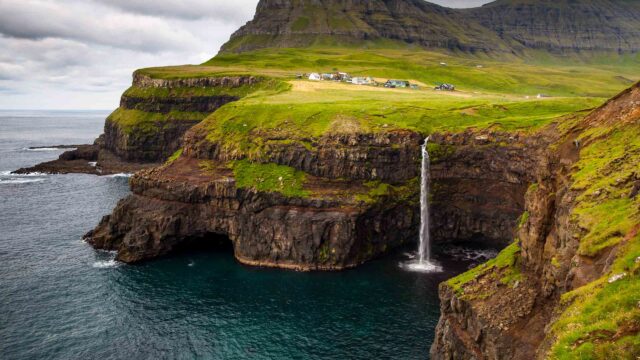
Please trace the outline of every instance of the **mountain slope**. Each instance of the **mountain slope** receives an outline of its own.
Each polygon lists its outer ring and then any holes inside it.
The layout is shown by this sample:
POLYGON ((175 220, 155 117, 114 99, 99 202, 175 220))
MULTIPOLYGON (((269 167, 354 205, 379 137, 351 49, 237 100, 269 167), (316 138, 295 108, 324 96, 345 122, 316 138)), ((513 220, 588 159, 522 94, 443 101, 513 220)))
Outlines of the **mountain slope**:
POLYGON ((221 48, 223 53, 242 52, 271 47, 305 47, 316 45, 366 46, 383 44, 388 47, 393 41, 397 47, 409 44, 430 48, 457 50, 472 53, 521 53, 527 49, 544 50, 556 53, 571 51, 637 52, 640 48, 640 5, 637 1, 621 0, 590 0, 586 1, 564 0, 499 0, 478 8, 461 10, 450 9, 419 0, 260 0, 254 19, 233 34, 230 41, 221 48))
POLYGON ((260 0, 254 19, 233 34, 230 42, 222 47, 223 52, 241 52, 267 47, 301 47, 328 42, 329 45, 344 44, 348 45, 385 39, 420 45, 426 47, 456 49, 472 52, 485 51, 508 50, 506 44, 493 32, 481 26, 473 19, 453 10, 419 0, 376 0, 370 1, 356 0, 260 0))
POLYGON ((636 51, 640 48, 640 2, 625 0, 594 0, 586 1, 564 0, 498 0, 482 7, 463 11, 485 27, 494 31, 502 38, 513 46, 554 51, 573 51, 596 50, 621 52, 636 51))

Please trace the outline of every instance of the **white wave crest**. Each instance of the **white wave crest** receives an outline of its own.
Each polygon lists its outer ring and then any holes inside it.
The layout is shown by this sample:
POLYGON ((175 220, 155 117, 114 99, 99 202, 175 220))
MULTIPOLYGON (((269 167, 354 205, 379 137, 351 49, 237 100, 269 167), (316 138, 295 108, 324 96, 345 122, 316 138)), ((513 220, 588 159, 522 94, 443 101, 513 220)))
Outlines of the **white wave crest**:
POLYGON ((134 174, 130 173, 118 173, 116 174, 108 175, 108 177, 113 178, 129 178, 134 174))
POLYGON ((122 264, 114 259, 110 259, 112 260, 107 260, 97 261, 92 264, 92 267, 97 268, 103 269, 106 268, 113 268, 117 267, 121 265, 122 264))
POLYGON ((11 172, 13 171, 2 171, 1 173, 0 171, 0 176, 7 177, 26 177, 43 176, 47 176, 48 174, 37 172, 21 174, 15 174, 11 172))
POLYGON ((46 180, 41 178, 39 179, 0 179, 0 184, 22 184, 40 182, 46 180))
POLYGON ((22 148, 23 151, 38 152, 58 151, 63 151, 75 150, 75 148, 65 148, 47 147, 44 147, 40 148, 22 148))

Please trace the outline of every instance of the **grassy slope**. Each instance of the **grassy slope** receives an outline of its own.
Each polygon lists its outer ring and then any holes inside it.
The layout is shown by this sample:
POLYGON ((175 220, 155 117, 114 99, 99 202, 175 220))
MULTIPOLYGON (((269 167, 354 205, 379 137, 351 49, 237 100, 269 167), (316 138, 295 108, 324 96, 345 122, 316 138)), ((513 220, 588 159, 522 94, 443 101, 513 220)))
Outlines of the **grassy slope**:
MULTIPOLYGON (((559 117, 596 106, 627 86, 629 80, 640 76, 633 66, 638 60, 630 57, 613 62, 584 64, 538 56, 535 64, 519 60, 505 62, 456 54, 444 54, 383 44, 385 49, 338 48, 272 49, 240 54, 222 54, 200 66, 185 66, 141 69, 141 73, 157 78, 176 78, 239 75, 252 75, 271 78, 270 86, 245 93, 242 100, 226 105, 206 118, 202 124, 208 131, 208 139, 220 143, 230 150, 254 160, 260 160, 265 146, 275 138, 288 140, 312 148, 314 139, 329 132, 382 131, 397 128, 409 129, 426 134, 436 131, 461 131, 469 127, 501 129, 511 131, 536 129, 559 117), (337 71, 346 71, 354 75, 369 75, 383 81, 390 78, 407 79, 422 86, 421 90, 388 89, 330 82, 315 82, 294 79, 297 73, 337 71), (441 81, 453 83, 460 89, 456 93, 436 92, 430 88, 441 81), (538 93, 554 96, 546 99, 535 99, 538 93)), ((149 90, 129 89, 128 94, 151 96, 168 96, 172 94, 148 94, 149 90)), ((197 90, 198 94, 212 91, 217 94, 217 90, 197 90)))
POLYGON ((563 295, 562 302, 567 307, 553 326, 551 335, 556 339, 550 355, 552 359, 636 359, 640 354, 640 234, 640 197, 629 198, 633 184, 632 180, 639 170, 640 158, 640 124, 627 124, 596 127, 588 130, 583 136, 583 142, 590 138, 597 139, 583 149, 573 177, 573 190, 582 191, 572 215, 572 220, 584 230, 577 253, 586 256, 597 256, 605 250, 617 246, 616 258, 609 272, 594 282, 563 295), (611 276, 625 274, 623 279, 609 283, 611 276))

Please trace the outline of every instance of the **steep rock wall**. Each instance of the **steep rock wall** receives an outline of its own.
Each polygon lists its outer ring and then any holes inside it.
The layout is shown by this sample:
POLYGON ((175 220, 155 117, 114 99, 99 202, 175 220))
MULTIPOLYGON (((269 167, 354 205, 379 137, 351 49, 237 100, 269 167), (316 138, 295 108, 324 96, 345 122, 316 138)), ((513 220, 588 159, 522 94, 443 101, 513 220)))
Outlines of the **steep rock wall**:
POLYGON ((587 359, 608 354, 612 359, 634 356, 640 349, 620 339, 637 337, 640 327, 627 320, 638 310, 632 290, 629 298, 602 295, 607 287, 618 287, 613 293, 624 293, 625 289, 632 289, 639 274, 637 248, 639 221, 637 217, 639 178, 636 167, 638 156, 637 130, 640 123, 640 84, 636 84, 570 127, 547 129, 547 139, 557 139, 536 158, 535 184, 529 187, 525 199, 525 211, 518 227, 516 242, 496 260, 440 285, 441 314, 431 352, 432 359, 546 359, 552 354, 578 352, 587 359), (611 329, 612 324, 598 325, 603 317, 618 319, 618 329, 611 329), (575 318, 568 324, 558 325, 558 320, 583 314, 585 319, 575 318), (630 204, 627 210, 616 208, 620 204, 630 204), (627 279, 626 283, 617 286, 620 279, 627 279), (591 347, 580 347, 589 342, 591 347), (584 154, 590 159, 580 159, 584 154))
POLYGON ((188 78, 180 79, 163 79, 153 78, 137 71, 133 77, 133 91, 126 91, 121 98, 119 113, 115 113, 106 120, 104 131, 104 144, 106 148, 126 161, 137 162, 156 162, 163 161, 180 148, 182 137, 186 131, 204 119, 205 117, 227 103, 239 100, 241 96, 225 94, 225 89, 232 93, 234 89, 258 84, 262 78, 252 76, 188 78), (221 89, 214 95, 192 95, 203 88, 211 91, 221 89), (137 118, 130 126, 128 116, 137 118), (173 91, 169 96, 164 91, 173 91))
MULTIPOLYGON (((94 246, 118 251, 120 261, 136 262, 168 254, 187 239, 213 233, 227 235, 234 246, 235 257, 242 263, 307 270, 330 270, 351 267, 380 255, 401 244, 416 241, 419 222, 418 183, 422 135, 404 130, 391 130, 380 133, 329 134, 311 141, 311 147, 293 142, 269 142, 255 161, 289 166, 307 173, 311 196, 304 198, 289 198, 279 194, 238 188, 230 163, 240 157, 209 141, 198 126, 186 134, 183 156, 171 164, 137 174, 131 181, 133 195, 121 202, 112 215, 104 219, 87 238, 94 246), (400 190, 365 201, 371 181, 386 182, 400 190), (202 162, 215 165, 213 171, 203 171, 202 162)), ((448 149, 438 160, 432 169, 435 186, 448 190, 434 192, 434 241, 466 241, 472 239, 504 244, 511 235, 512 226, 521 212, 531 163, 526 156, 538 149, 528 137, 490 132, 482 133, 467 132, 459 135, 439 134, 432 138, 448 149), (492 187, 496 192, 478 192, 469 198, 469 189, 492 187), (490 208, 492 212, 488 215, 482 212, 490 208)))

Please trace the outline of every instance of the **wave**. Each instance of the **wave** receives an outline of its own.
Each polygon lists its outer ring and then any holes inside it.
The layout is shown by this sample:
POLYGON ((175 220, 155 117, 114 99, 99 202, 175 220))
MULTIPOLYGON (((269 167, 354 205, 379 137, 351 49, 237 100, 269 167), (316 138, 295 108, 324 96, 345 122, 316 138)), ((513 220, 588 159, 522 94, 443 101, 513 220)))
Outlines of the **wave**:
POLYGON ((109 175, 106 177, 115 178, 129 178, 134 175, 131 173, 117 173, 115 174, 109 175))
POLYGON ((40 148, 22 148, 23 151, 38 152, 58 151, 65 150, 73 150, 76 148, 67 148, 49 147, 44 147, 40 148))
POLYGON ((94 262, 92 265, 93 268, 98 268, 102 269, 107 268, 113 268, 117 267, 121 265, 122 264, 114 259, 110 259, 112 260, 103 260, 94 262))
POLYGON ((12 173, 12 171, 0 171, 0 176, 5 177, 34 177, 38 176, 40 177, 47 176, 48 174, 37 172, 28 173, 20 174, 12 173))
POLYGON ((445 254, 457 260, 468 261, 485 261, 493 258, 497 256, 498 251, 491 249, 475 249, 460 247, 451 247, 443 251, 445 254))
POLYGON ((41 182, 45 180, 45 179, 40 178, 38 179, 0 179, 0 184, 21 184, 30 183, 41 182))

